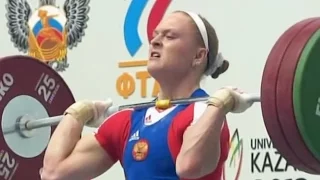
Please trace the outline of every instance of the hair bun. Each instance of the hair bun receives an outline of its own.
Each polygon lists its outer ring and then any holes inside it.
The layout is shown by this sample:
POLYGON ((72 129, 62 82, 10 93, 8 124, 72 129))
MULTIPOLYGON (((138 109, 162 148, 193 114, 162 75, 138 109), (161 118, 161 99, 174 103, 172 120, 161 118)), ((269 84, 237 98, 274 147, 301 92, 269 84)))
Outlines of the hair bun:
POLYGON ((221 73, 223 73, 227 71, 229 67, 229 62, 226 60, 224 60, 222 66, 220 67, 221 69, 221 73))
POLYGON ((229 62, 227 60, 223 60, 223 61, 222 65, 218 68, 217 69, 212 75, 211 73, 211 76, 213 79, 217 79, 218 78, 220 74, 222 74, 228 70, 229 66, 229 62))

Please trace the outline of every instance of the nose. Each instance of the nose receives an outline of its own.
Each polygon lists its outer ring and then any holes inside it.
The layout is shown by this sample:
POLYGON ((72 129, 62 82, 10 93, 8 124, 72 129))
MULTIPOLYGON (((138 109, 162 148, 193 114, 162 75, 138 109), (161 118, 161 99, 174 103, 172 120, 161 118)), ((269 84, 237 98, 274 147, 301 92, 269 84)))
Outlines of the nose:
POLYGON ((160 47, 162 45, 162 41, 160 35, 155 36, 151 41, 150 44, 154 47, 160 47))

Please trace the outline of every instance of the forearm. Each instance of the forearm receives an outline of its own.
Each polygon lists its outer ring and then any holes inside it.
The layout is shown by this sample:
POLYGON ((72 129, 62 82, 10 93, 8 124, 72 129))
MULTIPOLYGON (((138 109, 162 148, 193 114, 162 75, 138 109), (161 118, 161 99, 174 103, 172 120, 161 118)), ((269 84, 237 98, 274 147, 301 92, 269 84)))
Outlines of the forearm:
POLYGON ((75 119, 70 115, 66 115, 57 127, 52 136, 44 157, 44 167, 53 167, 57 165, 69 156, 75 147, 81 136, 81 135, 83 128, 83 124, 75 119))
POLYGON ((216 167, 219 161, 220 155, 220 136, 223 123, 225 119, 225 113, 220 109, 216 107, 212 106, 208 106, 208 107, 198 121, 188 129, 188 132, 184 138, 184 142, 180 152, 177 159, 177 165, 186 166, 196 171, 200 171, 196 174, 202 175, 212 172, 216 167))

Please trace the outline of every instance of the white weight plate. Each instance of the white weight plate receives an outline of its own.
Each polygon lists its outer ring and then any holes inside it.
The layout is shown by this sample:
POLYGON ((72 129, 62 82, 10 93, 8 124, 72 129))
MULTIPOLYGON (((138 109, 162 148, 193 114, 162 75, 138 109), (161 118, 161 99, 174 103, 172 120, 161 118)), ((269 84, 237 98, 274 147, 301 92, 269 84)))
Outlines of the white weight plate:
MULTIPOLYGON (((12 151, 18 155, 22 157, 28 158, 32 158, 37 156, 41 154, 45 149, 50 139, 51 133, 51 127, 41 127, 43 128, 38 128, 32 131, 32 137, 27 137, 29 138, 24 137, 17 131, 10 133, 4 134, 4 138, 7 144, 12 151)), ((4 110, 2 117, 2 131, 4 132, 5 130, 16 126, 17 120, 19 116, 27 114, 36 119, 45 118, 49 117, 47 112, 41 103, 34 98, 29 96, 24 95, 20 95, 12 99, 7 105, 4 110), (20 105, 23 104, 23 106, 20 105)))

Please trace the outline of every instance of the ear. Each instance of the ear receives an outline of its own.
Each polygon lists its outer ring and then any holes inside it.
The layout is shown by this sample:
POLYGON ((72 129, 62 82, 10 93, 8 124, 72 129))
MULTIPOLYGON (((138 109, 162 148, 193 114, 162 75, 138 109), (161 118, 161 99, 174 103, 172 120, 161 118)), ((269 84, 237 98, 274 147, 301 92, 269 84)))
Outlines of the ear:
POLYGON ((207 60, 208 50, 204 48, 199 48, 197 51, 193 61, 193 67, 199 66, 200 65, 207 62, 204 62, 207 60))

